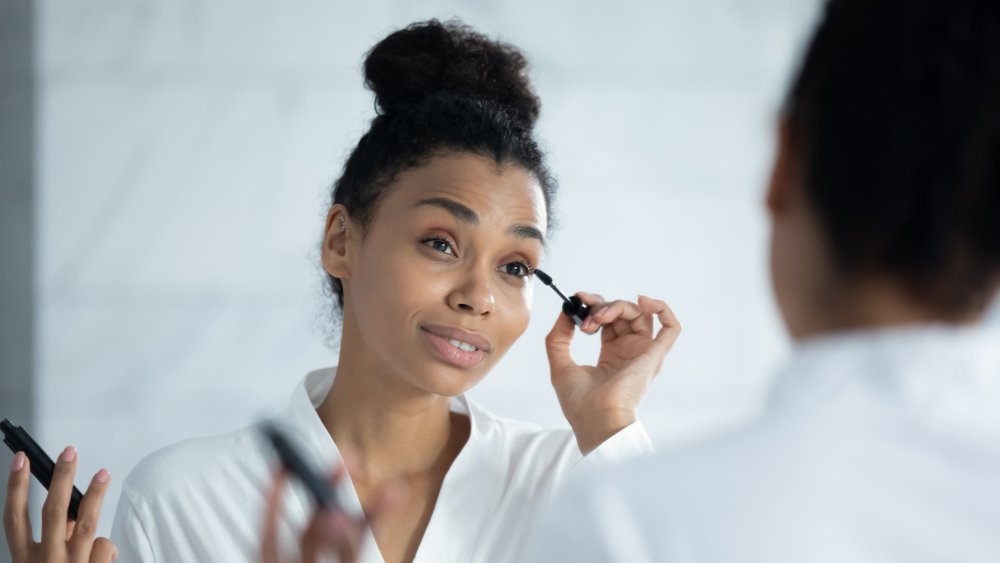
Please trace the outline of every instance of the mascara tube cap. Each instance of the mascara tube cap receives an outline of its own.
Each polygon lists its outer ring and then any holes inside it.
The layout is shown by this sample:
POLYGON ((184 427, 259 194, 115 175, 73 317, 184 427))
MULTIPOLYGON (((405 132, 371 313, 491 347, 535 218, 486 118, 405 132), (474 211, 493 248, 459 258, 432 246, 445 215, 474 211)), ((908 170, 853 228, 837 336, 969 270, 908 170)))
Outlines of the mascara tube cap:
POLYGON ((563 312, 572 319, 577 326, 581 326, 590 313, 590 309, 578 296, 574 295, 569 297, 569 301, 563 303, 563 312))

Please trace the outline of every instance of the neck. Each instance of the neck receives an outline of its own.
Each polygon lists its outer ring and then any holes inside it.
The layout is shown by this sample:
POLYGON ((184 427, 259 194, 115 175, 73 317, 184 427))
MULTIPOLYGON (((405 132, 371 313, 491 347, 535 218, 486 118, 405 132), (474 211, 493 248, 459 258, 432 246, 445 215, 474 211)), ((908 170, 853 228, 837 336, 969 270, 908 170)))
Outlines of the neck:
POLYGON ((348 459, 352 480, 371 483, 389 480, 401 480, 437 471, 451 462, 464 441, 454 429, 453 417, 450 411, 450 399, 423 391, 406 382, 406 378, 381 364, 345 318, 340 357, 336 378, 327 397, 317 409, 318 414, 337 445, 348 459))
POLYGON ((867 280, 863 282, 840 286, 836 289, 829 289, 814 297, 815 309, 809 320, 801 323, 792 334, 798 340, 830 333, 843 331, 913 326, 923 324, 973 325, 981 322, 986 310, 978 309, 964 311, 944 312, 926 303, 912 297, 895 283, 887 280, 867 280))

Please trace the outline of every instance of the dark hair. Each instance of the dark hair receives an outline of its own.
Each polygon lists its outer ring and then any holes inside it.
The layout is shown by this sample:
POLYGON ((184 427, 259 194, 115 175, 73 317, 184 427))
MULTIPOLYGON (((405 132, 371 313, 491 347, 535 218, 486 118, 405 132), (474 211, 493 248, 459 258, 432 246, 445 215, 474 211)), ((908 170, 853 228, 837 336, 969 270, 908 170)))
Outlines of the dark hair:
MULTIPOLYGON (((342 175, 334 186, 333 203, 344 205, 364 233, 375 214, 378 204, 401 172, 424 164, 432 157, 444 151, 473 153, 493 159, 498 165, 513 164, 532 172, 542 187, 547 214, 551 214, 556 185, 544 162, 544 155, 533 135, 534 125, 539 115, 540 103, 526 76, 527 59, 514 46, 490 39, 455 20, 444 22, 432 20, 411 25, 391 34, 373 47, 364 61, 365 85, 375 93, 377 115, 346 161, 342 175)), ((343 307, 343 288, 339 279, 329 276, 330 291, 336 294, 339 306, 343 307)))
POLYGON ((830 0, 788 96, 785 111, 794 149, 803 161, 808 202, 821 223, 838 269, 846 275, 887 274, 902 283, 916 298, 942 312, 952 314, 984 308, 994 290, 1000 273, 1000 4, 994 0, 830 0))

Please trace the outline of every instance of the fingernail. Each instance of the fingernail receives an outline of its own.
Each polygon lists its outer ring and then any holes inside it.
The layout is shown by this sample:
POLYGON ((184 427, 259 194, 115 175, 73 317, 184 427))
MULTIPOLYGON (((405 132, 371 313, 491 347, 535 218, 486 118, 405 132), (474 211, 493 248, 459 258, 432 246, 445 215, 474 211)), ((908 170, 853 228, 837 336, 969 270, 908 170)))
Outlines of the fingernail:
POLYGON ((66 462, 71 462, 77 460, 77 452, 76 448, 72 446, 68 446, 62 453, 60 456, 60 460, 66 462))
POLYGON ((24 466, 25 459, 25 454, 22 452, 17 452, 14 457, 13 462, 11 468, 11 473, 16 473, 22 470, 24 466))
POLYGON ((605 306, 600 309, 597 312, 594 316, 594 317, 598 317, 603 316, 604 313, 606 313, 609 307, 605 306))
POLYGON ((102 468, 95 476, 94 480, 99 483, 105 483, 110 479, 110 474, 107 470, 102 468))

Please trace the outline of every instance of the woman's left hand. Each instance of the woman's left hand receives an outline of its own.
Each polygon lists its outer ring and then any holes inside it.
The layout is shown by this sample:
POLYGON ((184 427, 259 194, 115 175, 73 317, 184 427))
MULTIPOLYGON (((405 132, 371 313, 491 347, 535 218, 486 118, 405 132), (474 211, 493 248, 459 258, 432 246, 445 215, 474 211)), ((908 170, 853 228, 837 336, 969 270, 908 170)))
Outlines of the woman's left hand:
POLYGON ((681 330, 679 323, 665 302, 641 296, 636 303, 621 300, 606 303, 601 296, 581 292, 577 294, 593 311, 580 329, 590 334, 601 330, 602 344, 596 366, 582 366, 575 363, 570 354, 570 348, 575 329, 573 321, 562 313, 545 341, 551 370, 551 379, 564 413, 574 431, 581 452, 587 454, 607 439, 636 420, 636 412, 650 382, 660 370, 664 358, 674 344, 681 330), (654 316, 662 327, 654 334, 654 316))

